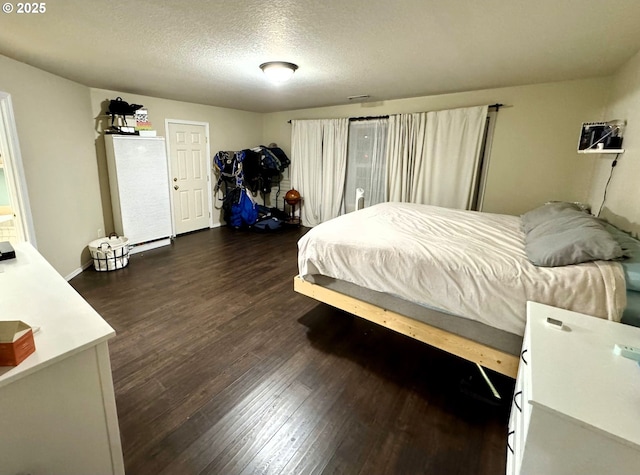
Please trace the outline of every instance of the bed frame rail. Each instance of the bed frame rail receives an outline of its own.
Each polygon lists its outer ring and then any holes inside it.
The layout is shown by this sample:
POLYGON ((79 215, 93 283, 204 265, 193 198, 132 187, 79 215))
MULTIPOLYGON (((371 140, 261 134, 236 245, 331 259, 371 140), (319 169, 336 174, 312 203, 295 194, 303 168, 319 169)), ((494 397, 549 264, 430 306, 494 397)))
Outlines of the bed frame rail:
POLYGON ((296 275, 294 279, 294 290, 299 293, 390 329, 495 371, 515 379, 519 362, 519 356, 510 354, 457 335, 419 321, 344 294, 306 281, 296 275))

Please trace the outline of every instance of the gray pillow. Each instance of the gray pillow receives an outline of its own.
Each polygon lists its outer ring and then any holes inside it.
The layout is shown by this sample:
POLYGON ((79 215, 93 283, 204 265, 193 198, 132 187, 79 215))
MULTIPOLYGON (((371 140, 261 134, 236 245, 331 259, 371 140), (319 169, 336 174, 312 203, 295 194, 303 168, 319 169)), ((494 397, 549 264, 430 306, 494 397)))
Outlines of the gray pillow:
POLYGON ((573 203, 557 201, 559 202, 551 202, 530 211, 521 216, 523 229, 526 233, 540 224, 567 213, 571 214, 577 211, 581 211, 581 208, 577 205, 573 203))
POLYGON ((610 260, 619 258, 623 255, 621 247, 598 219, 578 209, 574 210, 565 208, 559 212, 553 218, 546 221, 541 221, 526 233, 525 251, 530 261, 538 266, 548 267, 569 265, 596 260, 610 260))

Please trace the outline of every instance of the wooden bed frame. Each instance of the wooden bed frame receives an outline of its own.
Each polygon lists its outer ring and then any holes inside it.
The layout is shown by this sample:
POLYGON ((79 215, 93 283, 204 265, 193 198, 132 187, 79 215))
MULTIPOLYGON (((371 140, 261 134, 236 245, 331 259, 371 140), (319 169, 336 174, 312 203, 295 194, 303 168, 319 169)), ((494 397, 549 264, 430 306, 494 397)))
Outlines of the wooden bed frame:
POLYGON ((350 313, 460 357, 515 379, 519 362, 519 356, 507 353, 427 324, 414 319, 324 287, 306 281, 297 275, 294 279, 294 291, 350 313))

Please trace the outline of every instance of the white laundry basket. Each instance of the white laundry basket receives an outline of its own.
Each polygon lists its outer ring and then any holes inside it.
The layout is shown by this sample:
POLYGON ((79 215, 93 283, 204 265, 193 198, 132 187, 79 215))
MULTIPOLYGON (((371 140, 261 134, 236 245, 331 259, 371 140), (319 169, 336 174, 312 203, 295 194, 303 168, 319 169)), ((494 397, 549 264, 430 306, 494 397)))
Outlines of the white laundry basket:
POLYGON ((128 238, 118 236, 112 233, 109 237, 102 238, 92 241, 88 245, 94 263, 95 271, 110 271, 123 268, 127 266, 129 261, 129 249, 128 238))

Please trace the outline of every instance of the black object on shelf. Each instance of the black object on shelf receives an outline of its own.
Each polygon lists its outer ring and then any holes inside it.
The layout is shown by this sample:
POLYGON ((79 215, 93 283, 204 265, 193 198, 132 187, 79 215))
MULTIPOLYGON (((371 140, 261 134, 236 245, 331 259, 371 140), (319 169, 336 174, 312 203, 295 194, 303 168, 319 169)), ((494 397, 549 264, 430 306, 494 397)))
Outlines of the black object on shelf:
POLYGON ((1 242, 0 243, 0 261, 5 260, 12 259, 16 257, 15 251, 9 241, 3 241, 1 242))

